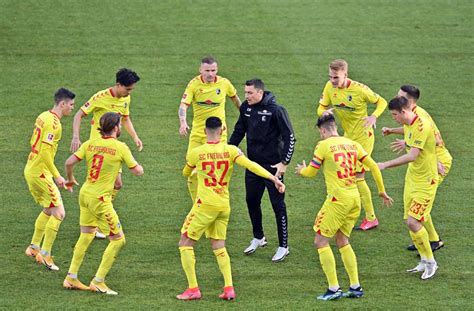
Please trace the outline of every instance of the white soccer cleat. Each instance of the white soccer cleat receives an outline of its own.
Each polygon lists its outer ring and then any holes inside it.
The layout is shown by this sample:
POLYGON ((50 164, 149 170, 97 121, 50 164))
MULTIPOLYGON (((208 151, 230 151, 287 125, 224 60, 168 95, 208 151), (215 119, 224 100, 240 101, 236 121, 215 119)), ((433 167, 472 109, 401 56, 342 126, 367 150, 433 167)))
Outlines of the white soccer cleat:
POLYGON ((424 280, 432 278, 435 274, 438 268, 436 261, 431 261, 433 262, 426 262, 426 267, 423 274, 422 273, 421 279, 424 280))
POLYGON ((421 260, 416 267, 415 267, 411 269, 406 270, 406 272, 414 273, 423 272, 425 271, 427 262, 425 260, 421 260))
POLYGON ((244 254, 249 255, 253 253, 260 247, 265 247, 267 244, 266 238, 264 236, 262 239, 258 239, 254 238, 250 243, 250 245, 244 250, 244 254))
POLYGON ((284 260, 287 255, 289 255, 289 248, 287 247, 278 247, 278 248, 275 254, 272 258, 272 261, 275 262, 279 262, 284 260))
POLYGON ((95 238, 100 239, 105 239, 106 237, 107 236, 103 233, 99 231, 96 231, 95 236, 95 238))

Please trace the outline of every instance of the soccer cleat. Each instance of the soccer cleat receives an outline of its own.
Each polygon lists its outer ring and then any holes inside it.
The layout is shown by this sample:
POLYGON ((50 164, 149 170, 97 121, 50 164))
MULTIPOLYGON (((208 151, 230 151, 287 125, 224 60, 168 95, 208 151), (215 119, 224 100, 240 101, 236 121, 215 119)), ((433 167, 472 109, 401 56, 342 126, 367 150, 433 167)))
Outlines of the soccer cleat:
POLYGON ((103 294, 112 295, 118 295, 118 292, 114 291, 108 287, 105 283, 106 282, 97 282, 94 280, 92 280, 89 286, 89 287, 91 291, 103 294))
POLYGON ((419 262, 417 266, 411 269, 406 270, 406 272, 415 273, 420 272, 424 272, 426 268, 426 262, 427 261, 423 260, 419 262))
POLYGON ((264 236, 262 239, 258 239, 254 238, 250 243, 250 245, 244 250, 244 254, 249 255, 253 253, 260 247, 265 247, 267 244, 266 238, 264 236))
POLYGON ((89 287, 85 285, 76 278, 72 278, 68 276, 64 279, 63 283, 63 287, 67 289, 76 290, 90 290, 90 288, 89 287))
POLYGON ((278 248, 275 254, 272 258, 272 261, 275 262, 279 262, 284 260, 287 255, 289 255, 289 248, 287 247, 278 247, 278 248))
POLYGON ((56 265, 55 264, 53 260, 53 257, 49 255, 42 255, 41 252, 38 252, 35 258, 38 263, 41 264, 45 265, 48 269, 54 271, 58 271, 59 269, 60 268, 56 265))
POLYGON ((201 298, 202 296, 198 286, 194 288, 189 288, 183 292, 183 293, 176 296, 177 299, 179 300, 183 300, 187 301, 192 300, 197 300, 201 298))
POLYGON ((234 288, 233 286, 227 286, 229 287, 224 287, 224 289, 223 293, 219 295, 219 298, 225 300, 234 300, 236 297, 235 293, 234 288))
POLYGON ((36 249, 31 246, 33 245, 29 245, 25 251, 25 255, 31 257, 35 258, 36 256, 40 251, 39 249, 36 249))
POLYGON ((444 247, 444 241, 440 239, 439 241, 430 241, 430 245, 433 252, 438 250, 443 247, 444 247))
POLYGON ((349 290, 347 292, 343 293, 343 297, 350 298, 359 298, 363 296, 364 294, 364 293, 363 289, 359 286, 358 288, 354 289, 350 287, 349 286, 349 290))
POLYGON ((417 251, 417 249, 415 245, 413 244, 409 245, 407 248, 407 250, 412 251, 417 251))
POLYGON ((426 262, 426 264, 424 272, 421 277, 422 280, 424 280, 432 278, 435 274, 438 268, 437 262, 433 260, 432 262, 426 262))
POLYGON ((99 231, 96 231, 95 236, 95 238, 100 239, 105 239, 106 237, 107 236, 103 233, 99 231))
POLYGON ((317 297, 318 300, 322 300, 327 301, 332 300, 336 300, 342 297, 343 295, 342 290, 340 289, 333 291, 329 289, 328 289, 326 293, 317 297))
POLYGON ((366 219, 364 219, 358 228, 360 230, 366 231, 374 228, 378 226, 379 224, 378 219, 374 219, 373 221, 370 221, 366 219))

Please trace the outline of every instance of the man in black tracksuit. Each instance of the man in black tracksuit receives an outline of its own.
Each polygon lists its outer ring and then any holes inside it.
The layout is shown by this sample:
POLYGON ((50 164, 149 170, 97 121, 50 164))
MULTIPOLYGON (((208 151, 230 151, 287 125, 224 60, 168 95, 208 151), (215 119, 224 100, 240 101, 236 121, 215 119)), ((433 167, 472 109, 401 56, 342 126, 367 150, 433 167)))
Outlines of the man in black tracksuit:
MULTIPOLYGON (((247 136, 247 150, 248 158, 258 163, 283 181, 283 176, 294 152, 295 137, 286 109, 276 103, 275 97, 270 91, 265 91, 263 82, 259 79, 245 81, 245 99, 240 108, 240 115, 228 144, 237 145, 247 136)), ((262 223, 261 199, 266 186, 275 215, 278 232, 279 246, 272 260, 275 262, 283 260, 289 253, 288 242, 288 225, 286 207, 284 200, 284 193, 279 193, 272 183, 246 170, 245 179, 247 204, 253 228, 254 238, 244 253, 251 254, 259 247, 264 247, 267 243, 264 235, 262 223)))

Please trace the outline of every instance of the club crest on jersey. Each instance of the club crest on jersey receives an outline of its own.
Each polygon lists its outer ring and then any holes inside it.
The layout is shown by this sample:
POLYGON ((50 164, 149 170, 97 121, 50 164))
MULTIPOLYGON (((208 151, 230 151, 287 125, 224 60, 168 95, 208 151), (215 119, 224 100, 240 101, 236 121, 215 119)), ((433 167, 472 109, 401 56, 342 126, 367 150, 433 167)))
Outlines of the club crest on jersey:
POLYGON ((127 108, 128 104, 126 101, 124 104, 124 108, 127 108))
POLYGON ((216 94, 218 95, 222 92, 221 91, 218 87, 216 90, 216 94))
POLYGON ((352 96, 350 95, 347 97, 348 101, 352 101, 352 96))
POLYGON ((49 142, 53 142, 54 136, 52 133, 49 133, 47 136, 47 141, 49 142))
POLYGON ((266 115, 262 116, 262 120, 261 118, 262 122, 266 122, 266 116, 264 116, 266 115))

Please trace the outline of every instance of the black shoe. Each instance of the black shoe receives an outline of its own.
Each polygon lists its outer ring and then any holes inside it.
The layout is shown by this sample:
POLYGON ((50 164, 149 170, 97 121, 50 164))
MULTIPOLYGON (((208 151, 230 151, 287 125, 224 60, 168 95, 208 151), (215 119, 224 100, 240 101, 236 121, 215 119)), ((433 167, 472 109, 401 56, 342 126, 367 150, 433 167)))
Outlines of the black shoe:
POLYGON ((415 245, 413 244, 409 245, 407 248, 407 250, 412 251, 416 251, 417 249, 415 245))
POLYGON ((438 250, 443 247, 444 247, 444 243, 443 240, 440 239, 439 241, 430 241, 431 248, 433 252, 438 250))

